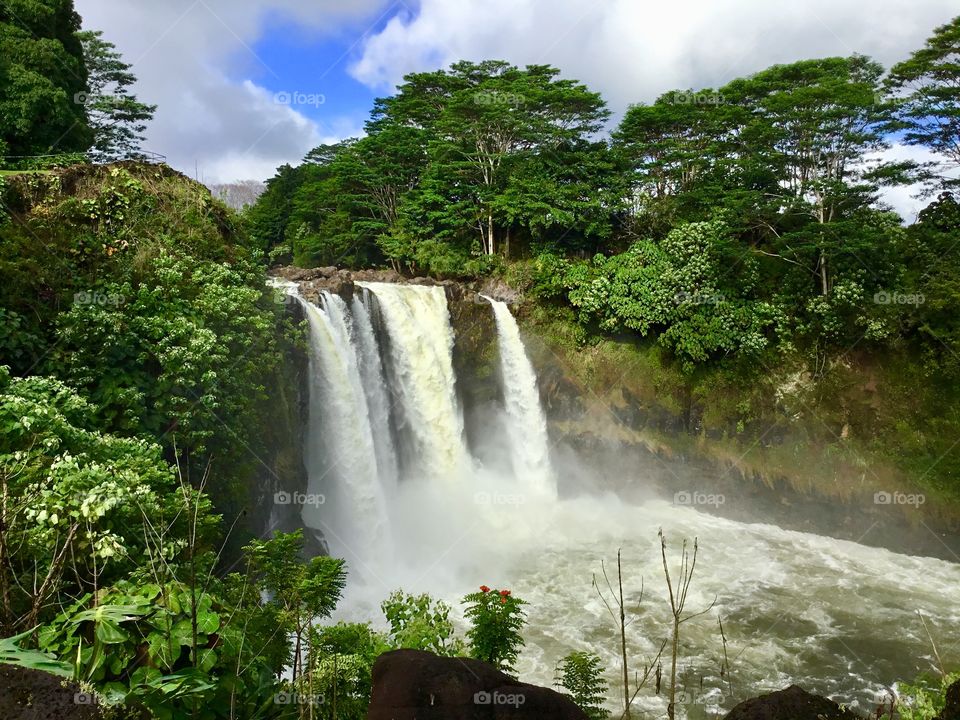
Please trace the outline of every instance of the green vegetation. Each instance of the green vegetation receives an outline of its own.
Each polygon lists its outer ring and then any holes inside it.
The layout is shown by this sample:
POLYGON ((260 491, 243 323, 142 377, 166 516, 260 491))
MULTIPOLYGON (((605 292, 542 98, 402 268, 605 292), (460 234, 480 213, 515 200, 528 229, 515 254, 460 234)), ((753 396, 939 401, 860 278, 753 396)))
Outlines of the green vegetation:
POLYGON ((610 714, 603 706, 607 698, 608 686, 603 678, 604 670, 601 659, 595 654, 583 652, 572 652, 563 658, 557 667, 557 685, 567 691, 572 699, 586 714, 590 720, 606 720, 610 714))
MULTIPOLYGON (((399 271, 465 278, 499 275, 525 293, 528 316, 545 320, 573 349, 570 366, 581 368, 584 348, 616 349, 610 364, 640 367, 637 377, 615 373, 603 380, 635 389, 680 419, 687 433, 724 444, 711 453, 777 478, 812 446, 822 460, 805 465, 826 483, 867 473, 871 484, 905 483, 954 508, 960 501, 960 452, 949 446, 960 429, 957 365, 958 255, 954 244, 960 220, 947 171, 960 168, 956 152, 958 19, 935 31, 925 46, 888 72, 864 56, 813 59, 775 66, 717 88, 671 90, 651 103, 631 106, 606 143, 595 136, 608 115, 601 97, 543 65, 520 69, 501 62, 458 63, 445 70, 409 75, 394 96, 376 101, 363 138, 315 149, 300 167, 283 167, 246 219, 254 241, 275 259, 291 257, 297 264, 391 265, 399 271), (879 200, 883 187, 920 180, 941 193, 909 227, 879 200), (938 158, 935 167, 882 160, 894 141, 927 147, 938 158), (667 397, 657 397, 650 387, 666 384, 667 397)), ((587 375, 575 378, 598 392, 607 390, 587 375)))
POLYGON ((112 43, 105 40, 101 31, 87 31, 79 34, 83 47, 83 52, 88 72, 87 88, 80 97, 87 107, 87 121, 93 134, 94 141, 91 150, 93 157, 100 162, 138 156, 147 123, 152 119, 157 106, 141 103, 129 90, 137 82, 130 65, 124 62, 112 43))
POLYGON ((459 62, 446 71, 409 74, 395 96, 378 100, 363 138, 314 149, 299 168, 282 167, 248 217, 251 233, 264 249, 289 248, 297 264, 336 264, 357 266, 388 262, 396 268, 450 275, 479 275, 496 268, 498 252, 508 255, 531 238, 544 242, 565 237, 566 246, 596 250, 611 231, 607 208, 618 202, 616 185, 600 190, 600 179, 613 178, 607 144, 591 140, 608 115, 601 98, 578 83, 558 78, 559 70, 545 66, 515 67, 499 60, 480 63, 459 62))
POLYGON ((82 21, 74 9, 72 0, 50 0, 46 2, 19 0, 0 7, 0 155, 22 156, 87 150, 92 141, 92 134, 86 122, 83 104, 74 99, 86 90, 88 77, 79 30, 82 21))
POLYGON ((75 10, 73 0, 12 0, 0 7, 0 168, 34 169, 37 163, 60 166, 85 159, 88 150, 97 161, 137 157, 145 128, 156 108, 138 101, 129 89, 137 80, 113 45, 97 31, 80 32, 81 19, 75 10))
POLYGON ((898 689, 899 697, 892 702, 893 712, 887 712, 882 715, 883 719, 890 720, 894 717, 904 720, 927 720, 931 718, 940 717, 944 711, 946 692, 950 685, 960 681, 960 672, 936 677, 922 676, 913 684, 899 684, 898 689))
MULTIPOLYGON (((957 19, 889 73, 866 57, 824 58, 774 67, 716 89, 674 91, 629 110, 608 141, 598 137, 610 116, 600 95, 548 65, 517 68, 503 61, 459 62, 447 69, 409 75, 393 97, 377 100, 363 138, 314 149, 300 167, 281 167, 262 199, 239 217, 199 185, 162 165, 88 162, 135 156, 154 108, 136 100, 132 70, 99 32, 82 32, 71 0, 19 0, 0 5, 0 154, 7 158, 0 182, 0 638, 0 661, 73 678, 105 702, 158 718, 357 718, 366 715, 376 657, 395 647, 474 657, 513 673, 523 642, 524 600, 484 586, 464 598, 467 633, 458 638, 447 604, 398 590, 382 603, 385 632, 364 623, 330 623, 345 587, 345 561, 307 555, 300 532, 256 539, 245 519, 256 480, 300 463, 281 436, 290 407, 284 358, 302 344, 302 335, 265 285, 268 262, 378 266, 448 277, 503 276, 529 299, 526 318, 569 357, 579 377, 603 394, 630 393, 681 420, 691 444, 711 433, 732 458, 775 474, 813 449, 829 468, 883 473, 887 464, 938 499, 960 500, 958 317, 960 207, 942 173, 957 165, 957 19), (883 185, 919 179, 941 193, 908 228, 876 199, 883 185), (893 133, 938 155, 936 167, 878 162, 893 133), (796 430, 798 417, 812 417, 786 443, 759 445, 767 431, 796 430)), ((604 686, 597 656, 573 653, 560 664, 560 682, 593 718, 603 717, 604 686)), ((917 718, 938 709, 940 687, 908 689, 917 718)), ((810 476, 836 477, 807 459, 810 476)))
POLYGON ((523 607, 526 603, 512 594, 510 590, 496 590, 482 585, 479 591, 466 595, 463 601, 467 606, 464 616, 472 623, 467 635, 472 656, 508 673, 514 673, 514 665, 524 642, 521 631, 525 621, 523 607))

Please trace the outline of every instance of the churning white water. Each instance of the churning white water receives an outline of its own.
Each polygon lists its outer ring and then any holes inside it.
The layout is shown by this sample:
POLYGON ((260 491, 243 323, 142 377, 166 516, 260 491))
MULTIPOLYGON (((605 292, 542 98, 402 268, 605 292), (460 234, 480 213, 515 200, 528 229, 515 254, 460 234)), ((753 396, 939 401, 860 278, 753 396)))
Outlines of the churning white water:
MULTIPOLYGON (((305 523, 326 533, 334 553, 346 557, 353 572, 337 618, 364 622, 380 618, 379 603, 395 588, 442 597, 459 613, 461 597, 481 584, 511 589, 529 603, 525 646, 517 668, 523 681, 552 685, 556 662, 572 650, 591 650, 604 658, 614 700, 619 667, 618 628, 591 583, 595 573, 610 602, 600 570, 604 560, 609 571, 622 547, 631 675, 653 659, 668 630, 669 616, 657 530, 665 530, 671 567, 676 574, 682 540, 699 538, 700 551, 687 606, 693 614, 717 602, 711 611, 683 625, 679 666, 684 691, 678 717, 713 718, 740 700, 793 682, 869 711, 886 686, 932 669, 933 651, 915 611, 921 611, 948 666, 960 663, 956 632, 960 619, 960 565, 758 524, 731 521, 658 500, 633 505, 609 494, 563 497, 539 492, 521 469, 528 460, 515 460, 516 473, 503 477, 470 462, 454 387, 451 328, 442 288, 373 284, 349 308, 324 295, 322 309, 306 302, 311 334, 311 410, 307 459, 311 490, 337 499, 303 515, 305 523), (421 464, 401 477, 394 495, 384 490, 375 438, 388 428, 421 464), (389 413, 381 416, 374 387, 378 377, 391 385, 389 413), (379 339, 369 318, 374 296, 388 337, 379 339), (375 348, 382 355, 379 372, 370 361, 375 348), (718 617, 722 618, 727 646, 720 637, 718 617)), ((528 362, 514 324, 497 315, 505 409, 514 435, 527 442, 545 432, 528 362)), ((651 685, 637 695, 636 708, 653 717, 664 716, 665 701, 651 685)), ((645 477, 628 479, 643 486, 645 477)))
POLYGON ((527 486, 546 494, 555 493, 556 483, 550 457, 546 418, 541 406, 535 371, 525 351, 517 323, 506 304, 482 295, 492 306, 497 326, 505 410, 508 422, 507 435, 511 448, 511 458, 515 476, 524 479, 527 486))

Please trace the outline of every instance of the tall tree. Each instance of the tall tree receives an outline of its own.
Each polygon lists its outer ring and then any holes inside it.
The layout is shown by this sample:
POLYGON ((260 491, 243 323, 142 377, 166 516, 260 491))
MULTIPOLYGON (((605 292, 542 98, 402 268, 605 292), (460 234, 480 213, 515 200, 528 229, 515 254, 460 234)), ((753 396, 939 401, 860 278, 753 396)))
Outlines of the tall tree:
POLYGON ((88 82, 81 41, 78 36, 81 20, 74 9, 73 0, 10 0, 0 4, 0 150, 12 155, 32 155, 87 150, 92 138, 82 97, 88 82))
POLYGON ((143 134, 157 107, 139 102, 130 89, 137 82, 130 65, 125 63, 113 44, 103 39, 103 33, 99 31, 86 31, 79 34, 88 71, 88 82, 86 92, 82 97, 87 105, 88 121, 93 134, 92 152, 98 160, 107 161, 138 156, 144 138, 143 134))
POLYGON ((893 66, 886 84, 897 98, 894 128, 904 131, 903 141, 911 145, 928 147, 942 159, 942 166, 929 168, 946 184, 960 184, 960 179, 943 177, 944 170, 960 168, 960 15, 948 23, 936 29, 923 48, 916 51, 906 60, 893 66))
POLYGON ((734 81, 720 91, 726 101, 738 105, 741 111, 731 132, 736 140, 735 154, 742 176, 769 178, 763 193, 758 195, 758 216, 777 214, 779 227, 770 225, 776 256, 804 266, 813 252, 811 272, 816 276, 823 297, 829 294, 832 283, 829 256, 845 250, 830 226, 847 221, 878 198, 877 165, 867 159, 888 147, 883 130, 890 106, 880 101, 882 66, 860 55, 847 58, 827 58, 774 66, 751 77, 734 81))
POLYGON ((563 144, 581 142, 600 129, 608 114, 601 97, 575 81, 559 79, 558 69, 543 65, 530 65, 522 70, 503 61, 465 62, 456 63, 447 71, 408 75, 394 98, 378 101, 373 122, 383 125, 388 122, 423 129, 432 135, 429 149, 431 166, 414 212, 424 218, 434 217, 450 232, 476 232, 484 254, 493 255, 509 228, 500 226, 504 219, 498 216, 498 199, 507 190, 509 178, 527 159, 563 144))
POLYGON ((642 229, 663 236, 677 221, 701 221, 715 206, 727 203, 733 191, 747 186, 731 166, 735 155, 730 142, 731 130, 737 123, 729 116, 737 110, 736 106, 726 103, 723 96, 714 89, 677 90, 662 94, 652 105, 632 105, 612 135, 614 151, 626 168, 628 185, 628 198, 635 217, 644 221, 642 229))

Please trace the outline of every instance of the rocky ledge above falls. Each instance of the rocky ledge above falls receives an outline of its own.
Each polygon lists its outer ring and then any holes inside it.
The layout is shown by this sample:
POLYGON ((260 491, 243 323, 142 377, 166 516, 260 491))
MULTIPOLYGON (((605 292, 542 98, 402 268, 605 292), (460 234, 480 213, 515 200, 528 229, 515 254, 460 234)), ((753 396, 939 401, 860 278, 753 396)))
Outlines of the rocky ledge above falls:
POLYGON ((440 280, 424 277, 406 277, 391 269, 372 269, 356 270, 342 269, 332 266, 306 269, 293 266, 283 266, 272 270, 271 275, 299 284, 303 297, 314 301, 322 290, 350 297, 355 282, 379 282, 443 287, 449 301, 460 301, 479 302, 481 294, 509 303, 514 303, 519 299, 516 291, 501 281, 492 279, 465 282, 450 280, 440 280))

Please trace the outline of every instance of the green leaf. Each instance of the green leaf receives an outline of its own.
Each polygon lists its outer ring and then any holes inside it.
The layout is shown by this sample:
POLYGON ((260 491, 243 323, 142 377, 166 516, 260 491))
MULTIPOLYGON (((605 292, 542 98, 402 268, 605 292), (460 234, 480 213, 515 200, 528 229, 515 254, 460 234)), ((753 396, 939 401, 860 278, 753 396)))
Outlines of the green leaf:
POLYGON ((116 621, 112 619, 106 618, 96 624, 96 638, 101 642, 108 645, 122 643, 130 639, 130 635, 118 625, 116 621))
POLYGON ((19 647, 19 642, 31 636, 35 630, 30 630, 18 635, 0 640, 0 664, 8 664, 43 671, 63 677, 73 678, 73 666, 60 661, 51 655, 19 647))

